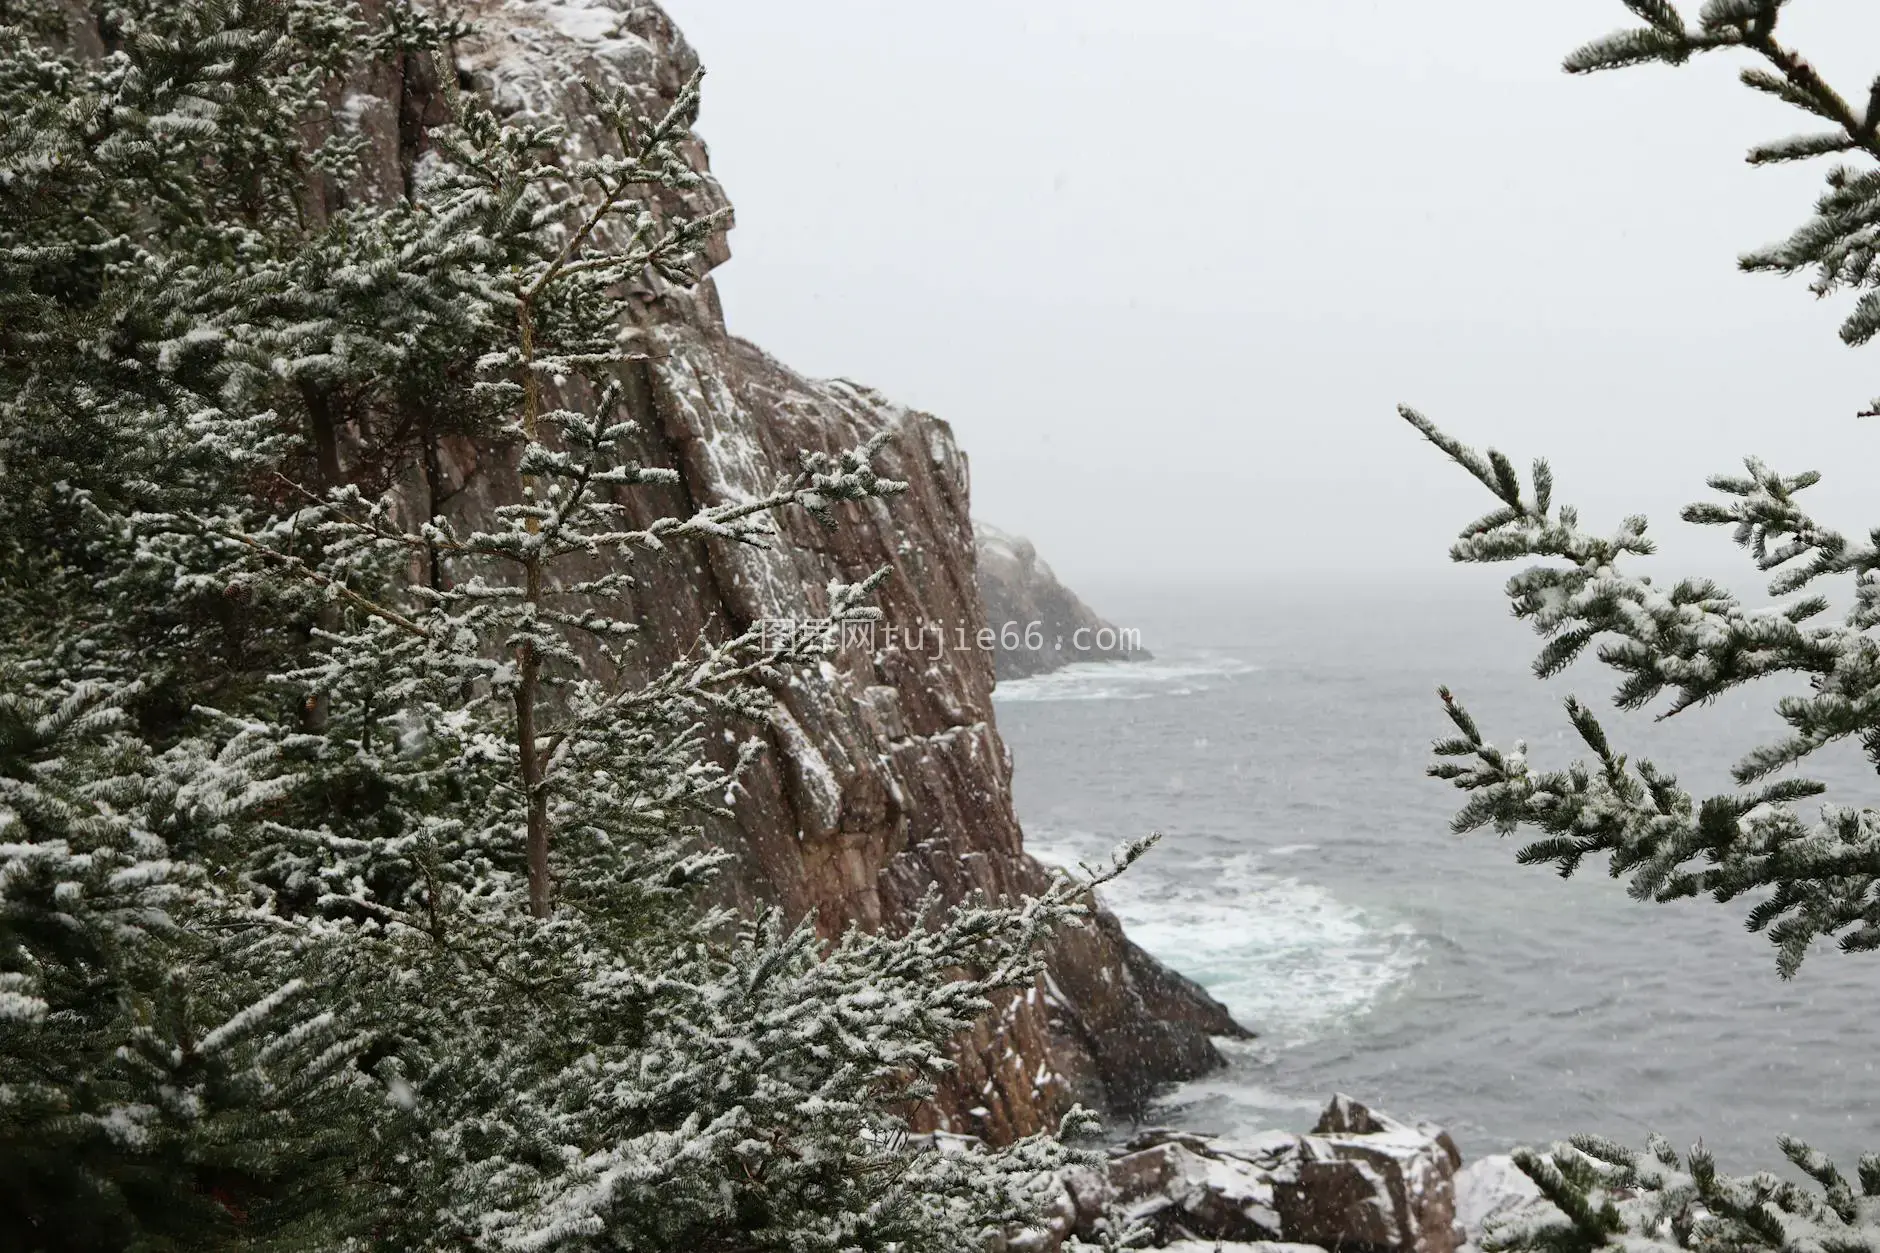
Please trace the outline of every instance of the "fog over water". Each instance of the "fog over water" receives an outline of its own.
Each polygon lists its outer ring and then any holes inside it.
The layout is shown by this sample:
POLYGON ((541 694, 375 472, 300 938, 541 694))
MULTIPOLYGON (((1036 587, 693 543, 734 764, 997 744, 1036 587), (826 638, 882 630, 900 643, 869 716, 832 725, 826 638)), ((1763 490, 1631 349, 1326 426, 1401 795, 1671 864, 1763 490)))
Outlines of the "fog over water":
MULTIPOLYGON (((1823 164, 1751 169, 1747 147, 1811 127, 1808 118, 1738 85, 1732 58, 1571 79, 1557 68, 1572 46, 1632 21, 1618 0, 1242 3, 1237 0, 961 0, 940 7, 859 0, 670 0, 669 8, 709 67, 700 129, 739 214, 731 261, 717 272, 732 327, 802 370, 859 379, 950 420, 973 460, 975 508, 984 519, 1031 537, 1072 584, 1149 570, 1227 577, 1287 570, 1433 569, 1454 526, 1481 509, 1480 489, 1443 466, 1392 414, 1410 401, 1471 441, 1555 461, 1562 496, 1601 526, 1638 511, 1663 524, 1715 474, 1753 452, 1781 467, 1831 472, 1814 494, 1827 517, 1854 531, 1870 523, 1856 466, 1870 463, 1880 429, 1852 418, 1880 389, 1871 356, 1836 340, 1845 300, 1813 301, 1802 282, 1736 273, 1734 257, 1798 226, 1818 192, 1823 164)), ((1854 0, 1812 0, 1785 9, 1784 30, 1846 96, 1864 99, 1880 37, 1880 7, 1854 0)), ((1672 533, 1666 551, 1690 559, 1712 548, 1672 533)))

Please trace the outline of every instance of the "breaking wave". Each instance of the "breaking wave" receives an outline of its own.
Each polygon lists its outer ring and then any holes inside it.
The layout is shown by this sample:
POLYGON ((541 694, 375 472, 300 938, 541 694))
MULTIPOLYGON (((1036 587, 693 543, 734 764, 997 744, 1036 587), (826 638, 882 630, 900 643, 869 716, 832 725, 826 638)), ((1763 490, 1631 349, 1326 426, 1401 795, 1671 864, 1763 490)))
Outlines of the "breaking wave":
MULTIPOLYGON (((1238 853, 1214 863, 1158 866, 1154 854, 1099 892, 1133 939, 1165 964, 1196 981, 1221 1000, 1240 1021, 1257 1031, 1265 1048, 1290 1048, 1324 1037, 1357 1018, 1406 981, 1424 958, 1425 943, 1409 925, 1383 922, 1316 885, 1267 869, 1269 859, 1311 850, 1309 845, 1293 845, 1267 852, 1238 853)), ((1103 856, 1095 837, 1053 837, 1027 840, 1028 850, 1047 863, 1069 866, 1103 856)))
POLYGON ((1088 700, 1132 700, 1185 696, 1210 690, 1212 686, 1261 669, 1257 665, 1236 657, 1204 656, 1177 661, 1079 662, 1048 673, 1021 679, 999 681, 993 694, 1000 703, 1088 700))

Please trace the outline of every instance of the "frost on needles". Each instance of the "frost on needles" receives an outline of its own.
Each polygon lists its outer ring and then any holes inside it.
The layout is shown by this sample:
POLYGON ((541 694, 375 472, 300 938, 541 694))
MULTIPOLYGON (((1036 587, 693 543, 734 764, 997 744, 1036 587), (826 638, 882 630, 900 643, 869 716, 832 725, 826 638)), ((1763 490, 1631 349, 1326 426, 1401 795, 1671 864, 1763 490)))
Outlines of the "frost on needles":
MULTIPOLYGON (((959 1250, 1036 1222, 1056 1169, 1078 1155, 1047 1134, 997 1150, 941 1152, 906 1135, 906 1119, 992 992, 1032 982, 1041 938, 1084 913, 1092 880, 1064 878, 1037 900, 929 903, 904 935, 848 932, 831 942, 773 911, 738 918, 697 896, 721 858, 700 837, 757 749, 754 736, 727 762, 706 753, 704 729, 764 718, 766 690, 813 642, 707 630, 676 664, 642 675, 631 603, 637 572, 679 543, 774 544, 779 510, 839 525, 843 506, 903 490, 875 467, 882 443, 802 457, 767 493, 661 517, 643 495, 674 475, 639 463, 623 399, 629 288, 683 289, 717 220, 683 216, 698 80, 661 102, 614 84, 588 84, 585 130, 524 111, 504 117, 457 79, 448 49, 461 25, 403 0, 366 9, 340 0, 128 0, 99 7, 102 56, 69 43, 64 5, 33 0, 0 22, 0 844, 0 1243, 52 1248, 959 1250), (350 71, 393 65, 444 109, 402 195, 371 194, 359 168, 368 141, 337 89, 350 71), (502 503, 476 527, 449 522, 435 447, 451 437, 483 449, 480 489, 502 503)), ((831 618, 867 618, 876 577, 823 594, 831 618)))
MULTIPOLYGON (((1796 501, 1818 474, 1782 475, 1752 457, 1742 472, 1709 480, 1722 499, 1686 507, 1687 522, 1727 526, 1785 603, 1754 611, 1709 579, 1686 579, 1665 587, 1628 567, 1654 550, 1643 517, 1629 517, 1608 534, 1586 530, 1574 508, 1555 504, 1551 470, 1537 460, 1526 483, 1506 455, 1470 449, 1407 407, 1401 416, 1491 492, 1496 507, 1464 529, 1450 553, 1456 562, 1546 561, 1517 573, 1506 586, 1516 614, 1547 640, 1533 669, 1546 678, 1588 650, 1621 676, 1615 704, 1637 710, 1667 696, 1662 716, 1675 715, 1761 677, 1804 675, 1809 691, 1775 703, 1789 734, 1749 751, 1733 768, 1737 791, 1700 798, 1684 790, 1670 771, 1616 751, 1590 709, 1569 699, 1566 714, 1592 756, 1553 770, 1529 762, 1525 745, 1497 749, 1447 688, 1440 695, 1457 733, 1437 743, 1431 772, 1470 794, 1454 823, 1457 830, 1537 831, 1518 859, 1572 874, 1588 856, 1602 854, 1639 900, 1669 901, 1706 893, 1721 903, 1749 896, 1748 925, 1774 941, 1781 976, 1792 977, 1817 938, 1834 937, 1846 953, 1880 949, 1880 811, 1824 803, 1811 820, 1794 806, 1826 791, 1818 781, 1778 776, 1830 742, 1854 738, 1880 771, 1880 578, 1880 531, 1863 543, 1817 523, 1796 501), (1852 605, 1837 621, 1815 585, 1840 576, 1851 583, 1852 605)), ((1515 1159, 1553 1206, 1516 1215, 1490 1232, 1485 1248, 1569 1252, 1604 1246, 1783 1250, 1787 1253, 1871 1253, 1880 1248, 1880 1153, 1863 1156, 1853 1182, 1801 1142, 1782 1137, 1781 1150, 1814 1188, 1771 1174, 1723 1178, 1700 1144, 1683 1157, 1655 1136, 1644 1153, 1584 1135, 1543 1154, 1523 1149, 1515 1159)), ((1760 59, 1740 74, 1744 84, 1810 114, 1825 128, 1750 150, 1752 164, 1845 153, 1860 164, 1834 167, 1812 217, 1785 241, 1743 256, 1743 269, 1812 274, 1817 295, 1850 288, 1858 298, 1841 331, 1848 344, 1866 344, 1880 328, 1880 279, 1874 242, 1880 209, 1880 79, 1857 109, 1778 36, 1783 0, 1708 0, 1693 23, 1663 0, 1624 0, 1643 24, 1594 41, 1567 57, 1566 70, 1579 73, 1651 62, 1678 64, 1701 52, 1738 48, 1760 59)))

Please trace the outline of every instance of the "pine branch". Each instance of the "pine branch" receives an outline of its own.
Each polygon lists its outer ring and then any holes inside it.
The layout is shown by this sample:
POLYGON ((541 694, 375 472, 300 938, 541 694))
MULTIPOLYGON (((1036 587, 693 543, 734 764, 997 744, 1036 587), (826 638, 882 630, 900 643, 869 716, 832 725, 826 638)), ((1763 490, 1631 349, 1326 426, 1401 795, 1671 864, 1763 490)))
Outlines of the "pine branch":
POLYGON ((340 581, 316 569, 299 557, 277 551, 241 533, 216 526, 194 515, 182 515, 198 525, 204 535, 213 535, 235 542, 256 553, 269 562, 287 569, 296 577, 326 589, 341 599, 366 613, 420 638, 428 638, 428 632, 417 622, 355 591, 340 581))
POLYGON ((1767 21, 1743 24, 1741 44, 1760 54, 1781 73, 1783 79, 1797 95, 1815 105, 1810 110, 1839 124, 1850 147, 1857 147, 1871 156, 1880 158, 1880 137, 1865 113, 1857 114, 1839 93, 1829 86, 1810 63, 1793 50, 1777 42, 1773 37, 1775 5, 1769 5, 1767 21))
MULTIPOLYGON (((1864 594, 1845 624, 1810 624, 1825 606, 1818 596, 1775 610, 1750 611, 1708 581, 1686 581, 1666 591, 1619 568, 1620 557, 1645 551, 1642 520, 1631 520, 1613 540, 1584 535, 1570 508, 1548 512, 1524 501, 1505 456, 1477 454, 1409 410, 1404 418, 1493 492, 1505 508, 1467 531, 1451 552, 1458 562, 1564 557, 1566 566, 1529 566, 1507 583, 1516 612, 1549 640, 1534 668, 1544 677, 1558 672, 1596 641, 1599 660, 1624 676, 1616 701, 1622 708, 1638 708, 1670 687, 1669 717, 1755 679, 1785 672, 1812 676, 1813 692, 1777 703, 1793 734, 1747 753, 1733 773, 1743 792, 1697 799, 1647 761, 1633 766, 1613 752, 1591 711, 1569 699, 1566 713, 1595 759, 1553 772, 1536 772, 1521 745, 1506 753, 1490 744, 1445 688, 1442 701, 1458 735, 1438 743, 1432 774, 1471 794, 1453 824, 1459 833, 1490 825, 1504 835, 1529 826, 1542 834, 1518 853, 1523 864, 1550 864, 1570 876, 1587 856, 1606 854, 1613 876, 1630 875, 1636 898, 1669 901, 1705 891, 1722 903, 1761 889, 1774 893, 1751 912, 1750 927, 1768 932, 1785 978, 1794 973, 1814 938, 1839 934, 1846 952, 1880 948, 1880 813, 1829 808, 1812 828, 1798 821, 1788 806, 1826 790, 1809 779, 1762 782, 1839 738, 1880 744, 1880 647, 1864 633, 1875 620, 1874 595, 1864 594)), ((1780 477, 1752 459, 1746 477, 1719 476, 1710 482, 1731 501, 1687 507, 1687 520, 1733 526, 1735 538, 1765 572, 1796 562, 1771 585, 1780 595, 1826 575, 1853 574, 1865 590, 1880 562, 1876 547, 1852 544, 1799 510, 1793 497, 1819 479, 1814 473, 1780 477)))

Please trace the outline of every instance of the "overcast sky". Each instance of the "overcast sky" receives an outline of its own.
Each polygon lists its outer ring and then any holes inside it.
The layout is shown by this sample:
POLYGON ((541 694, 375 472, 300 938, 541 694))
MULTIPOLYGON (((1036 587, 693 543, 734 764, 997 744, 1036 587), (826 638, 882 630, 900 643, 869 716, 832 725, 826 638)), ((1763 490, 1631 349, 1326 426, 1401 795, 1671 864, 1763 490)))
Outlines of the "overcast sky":
MULTIPOLYGON (((1822 168, 1752 169, 1742 159, 1749 144, 1808 128, 1803 117, 1736 84, 1732 59, 1571 79, 1557 69, 1564 52, 1628 19, 1618 0, 1306 0, 949 0, 664 0, 709 67, 701 131, 738 212, 732 261, 717 273, 731 327, 806 373, 856 378, 950 421, 971 458, 977 516, 1030 537, 1069 581, 1209 573, 1236 580, 1301 569, 1433 571, 1456 528, 1491 501, 1393 416, 1402 399, 1472 443, 1553 460, 1563 498, 1602 526, 1642 510, 1678 564, 1736 571, 1726 538, 1677 523, 1674 511, 1745 454, 1829 473, 1814 502, 1831 523, 1861 533, 1880 518, 1870 499, 1877 425, 1852 416, 1880 391, 1874 349, 1848 350, 1834 334, 1847 301, 1815 301, 1801 281, 1737 273, 1737 253, 1788 233, 1814 200, 1822 168)), ((1862 99, 1880 48, 1880 7, 1867 0, 1797 0, 1784 19, 1793 40, 1848 95, 1862 99)))

